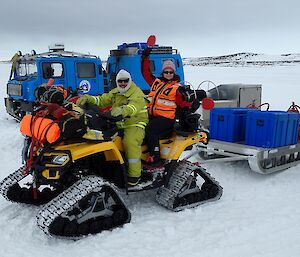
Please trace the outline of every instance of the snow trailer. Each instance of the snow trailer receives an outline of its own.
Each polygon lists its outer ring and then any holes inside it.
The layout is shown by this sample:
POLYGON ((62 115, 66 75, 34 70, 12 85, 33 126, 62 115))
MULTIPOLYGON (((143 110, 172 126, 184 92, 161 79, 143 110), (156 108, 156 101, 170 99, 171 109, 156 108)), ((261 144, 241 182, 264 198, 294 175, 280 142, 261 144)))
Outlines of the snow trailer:
MULTIPOLYGON (((210 133, 210 142, 206 145, 197 144, 197 151, 193 154, 198 153, 202 159, 200 163, 247 160, 252 171, 263 174, 267 174, 287 169, 300 163, 300 139, 299 134, 300 110, 299 106, 293 104, 288 111, 274 111, 269 110, 269 105, 261 102, 262 89, 261 85, 231 84, 223 84, 208 90, 208 95, 215 101, 215 107, 211 110, 200 110, 202 115, 202 122, 206 128, 210 133), (264 105, 268 106, 266 110, 262 110, 264 105)), ((211 83, 211 81, 205 81, 211 83)))

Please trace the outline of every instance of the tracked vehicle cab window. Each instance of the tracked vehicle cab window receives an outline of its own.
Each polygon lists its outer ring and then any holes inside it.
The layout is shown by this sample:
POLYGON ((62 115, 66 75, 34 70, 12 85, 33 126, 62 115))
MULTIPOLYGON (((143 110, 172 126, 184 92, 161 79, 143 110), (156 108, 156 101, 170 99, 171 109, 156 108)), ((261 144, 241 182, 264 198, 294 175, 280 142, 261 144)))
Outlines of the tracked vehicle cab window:
POLYGON ((46 79, 52 78, 56 78, 63 77, 64 72, 62 63, 55 62, 57 63, 44 62, 42 65, 43 73, 43 77, 46 79))
POLYGON ((78 63, 76 64, 77 68, 77 73, 79 78, 95 78, 96 74, 95 70, 95 66, 94 63, 89 63, 81 62, 83 63, 78 63))
POLYGON ((37 69, 36 62, 34 61, 27 61, 23 62, 18 62, 17 64, 16 75, 19 76, 36 76, 37 74, 37 69))

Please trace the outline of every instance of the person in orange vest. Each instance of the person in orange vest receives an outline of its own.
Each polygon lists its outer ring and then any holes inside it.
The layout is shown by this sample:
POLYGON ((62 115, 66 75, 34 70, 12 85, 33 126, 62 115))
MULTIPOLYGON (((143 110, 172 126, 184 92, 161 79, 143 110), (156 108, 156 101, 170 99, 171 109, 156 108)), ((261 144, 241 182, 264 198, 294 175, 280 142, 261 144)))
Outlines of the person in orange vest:
MULTIPOLYGON (((187 101, 184 87, 180 85, 180 78, 176 73, 176 69, 172 60, 164 60, 162 68, 162 76, 157 78, 151 73, 150 68, 149 51, 144 51, 142 58, 142 72, 145 79, 150 86, 150 91, 148 97, 149 103, 148 107, 149 117, 149 123, 146 129, 146 140, 149 152, 149 156, 147 163, 154 167, 163 165, 163 162, 160 157, 159 138, 162 135, 173 131, 175 122, 176 112, 179 109, 190 109, 192 112, 199 108, 200 103, 199 100, 191 102, 187 101)), ((202 98, 206 97, 205 90, 202 98)))

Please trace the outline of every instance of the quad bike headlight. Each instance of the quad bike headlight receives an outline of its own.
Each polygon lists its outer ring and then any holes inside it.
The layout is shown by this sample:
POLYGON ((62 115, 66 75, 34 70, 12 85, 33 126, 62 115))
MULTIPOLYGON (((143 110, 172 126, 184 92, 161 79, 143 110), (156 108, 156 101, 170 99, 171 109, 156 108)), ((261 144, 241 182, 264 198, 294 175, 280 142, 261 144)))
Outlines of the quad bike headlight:
POLYGON ((59 156, 55 156, 52 160, 52 163, 55 164, 61 165, 65 163, 69 158, 67 155, 57 155, 59 156))
POLYGON ((52 151, 54 152, 48 152, 43 154, 41 160, 41 164, 46 166, 49 167, 65 166, 70 160, 68 153, 58 152, 52 151))

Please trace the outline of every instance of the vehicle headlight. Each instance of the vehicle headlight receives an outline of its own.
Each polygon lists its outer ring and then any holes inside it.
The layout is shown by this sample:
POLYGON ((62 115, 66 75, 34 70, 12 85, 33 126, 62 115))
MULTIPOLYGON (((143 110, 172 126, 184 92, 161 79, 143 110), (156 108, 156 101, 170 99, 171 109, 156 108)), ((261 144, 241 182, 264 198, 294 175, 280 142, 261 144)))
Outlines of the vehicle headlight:
POLYGON ((57 155, 59 156, 55 156, 52 160, 52 163, 55 164, 61 165, 65 163, 68 159, 68 156, 64 155, 57 155))
POLYGON ((60 167, 67 165, 71 159, 69 158, 71 158, 69 154, 61 151, 55 151, 51 150, 51 152, 43 152, 40 161, 40 165, 48 167, 55 167, 62 166, 60 167))
POLYGON ((11 83, 7 84, 7 94, 10 95, 17 96, 21 96, 22 94, 22 85, 20 84, 14 84, 11 83))

